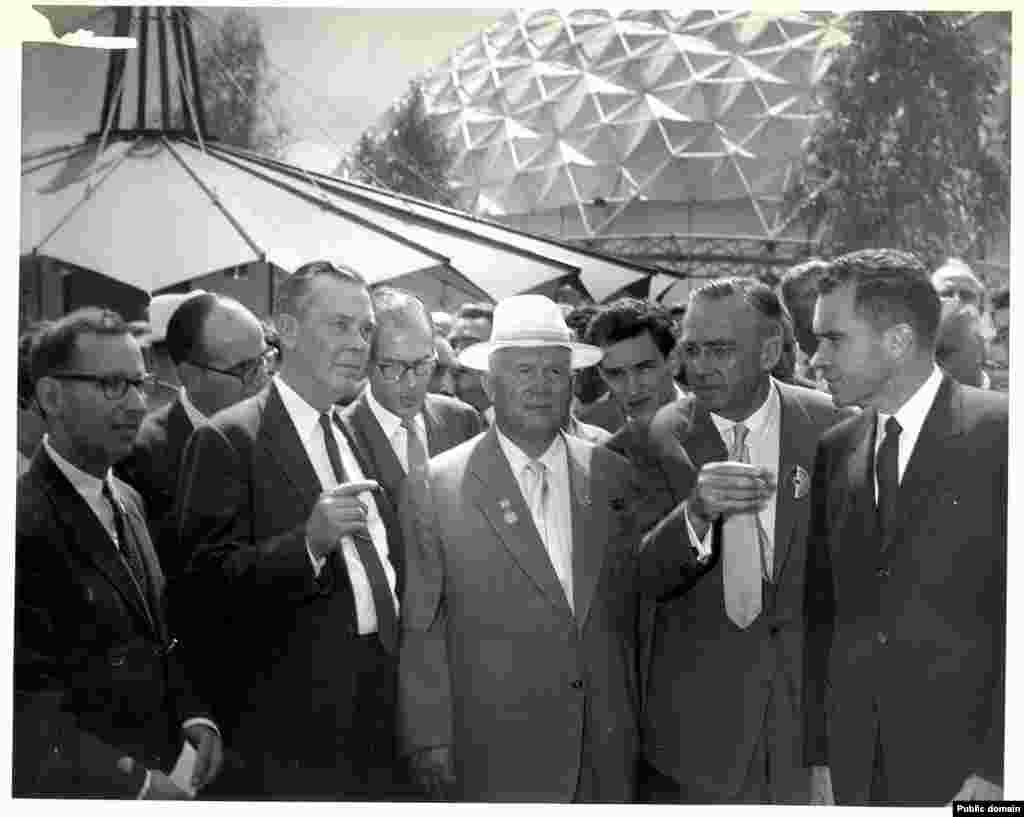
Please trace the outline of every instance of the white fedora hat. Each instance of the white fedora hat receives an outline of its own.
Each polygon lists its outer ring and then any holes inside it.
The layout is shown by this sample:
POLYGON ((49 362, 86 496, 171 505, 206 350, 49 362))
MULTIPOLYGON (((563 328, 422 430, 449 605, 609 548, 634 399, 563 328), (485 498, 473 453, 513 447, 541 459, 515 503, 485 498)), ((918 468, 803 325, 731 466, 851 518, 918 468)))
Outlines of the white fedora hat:
POLYGON ((565 321, 559 306, 545 296, 537 294, 523 294, 509 297, 499 302, 494 310, 493 329, 489 340, 476 343, 464 349, 459 356, 459 362, 465 367, 480 371, 488 371, 490 354, 499 349, 513 347, 564 347, 571 351, 571 369, 582 369, 597 364, 603 356, 603 350, 598 347, 577 342, 565 321))

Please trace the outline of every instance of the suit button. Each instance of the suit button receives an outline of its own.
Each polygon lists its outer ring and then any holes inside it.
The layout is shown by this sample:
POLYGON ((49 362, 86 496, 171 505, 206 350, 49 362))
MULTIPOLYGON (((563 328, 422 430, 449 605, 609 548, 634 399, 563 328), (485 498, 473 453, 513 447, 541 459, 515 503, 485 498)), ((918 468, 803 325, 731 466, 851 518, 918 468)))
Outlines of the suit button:
POLYGON ((879 578, 888 578, 890 575, 890 570, 886 567, 876 569, 876 573, 879 578))
POLYGON ((770 626, 770 635, 773 637, 777 637, 780 632, 780 628, 776 625, 770 626))
POLYGON ((577 679, 571 682, 571 686, 573 689, 580 690, 583 688, 583 683, 581 679, 577 679))
POLYGON ((879 632, 877 635, 877 640, 880 645, 884 646, 888 643, 888 638, 887 634, 883 632, 879 632))

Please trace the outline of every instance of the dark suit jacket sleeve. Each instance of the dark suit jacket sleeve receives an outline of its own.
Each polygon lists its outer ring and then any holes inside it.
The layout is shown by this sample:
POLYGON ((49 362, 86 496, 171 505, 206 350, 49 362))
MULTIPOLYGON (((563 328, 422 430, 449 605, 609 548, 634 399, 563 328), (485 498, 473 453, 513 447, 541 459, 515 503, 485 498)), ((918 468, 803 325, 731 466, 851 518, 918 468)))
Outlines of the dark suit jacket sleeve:
POLYGON ((806 554, 804 616, 805 620, 804 695, 803 710, 804 714, 805 762, 807 766, 828 765, 827 702, 829 653, 832 641, 834 614, 834 593, 829 544, 829 497, 830 469, 827 446, 819 443, 811 489, 812 507, 806 554))
POLYGON ((444 570, 437 516, 433 508, 424 509, 414 498, 405 480, 400 489, 400 515, 405 553, 406 578, 401 606, 402 634, 399 665, 398 726, 400 752, 406 756, 423 749, 451 744, 452 704, 446 638, 447 625, 444 598, 444 570))
MULTIPOLYGON (((62 670, 63 647, 58 620, 61 610, 54 597, 52 578, 59 568, 48 555, 54 551, 46 536, 29 532, 40 527, 33 525, 27 531, 19 528, 16 541, 15 606, 13 757, 13 795, 18 796, 65 796, 69 794, 129 798, 136 796, 144 783, 145 769, 140 763, 130 774, 119 769, 117 763, 124 753, 80 727, 76 717, 64 708, 70 681, 62 670)), ((21 506, 20 514, 32 513, 21 506)))
POLYGON ((305 521, 276 535, 256 541, 255 533, 252 483, 261 476, 253 470, 253 441, 234 428, 231 438, 217 426, 209 424, 196 430, 190 438, 182 464, 177 517, 180 542, 194 553, 184 585, 194 598, 220 599, 228 611, 237 602, 251 612, 253 605, 265 615, 278 605, 287 606, 306 599, 320 590, 306 547, 305 521))
MULTIPOLYGON (((1005 674, 1007 595, 1006 582, 1008 497, 1008 461, 1004 456, 1000 461, 1000 469, 997 479, 999 489, 991 505, 1000 518, 1000 541, 993 542, 993 547, 997 548, 994 570, 999 591, 995 608, 998 612, 995 623, 997 634, 994 644, 1003 646, 993 658, 995 663, 992 695, 989 702, 988 718, 990 724, 980 750, 979 762, 975 771, 982 778, 1002 785, 1004 778, 1005 706, 1005 674)), ((1008 439, 1004 434, 1001 445, 997 442, 990 450, 998 450, 1008 454, 1008 439)))

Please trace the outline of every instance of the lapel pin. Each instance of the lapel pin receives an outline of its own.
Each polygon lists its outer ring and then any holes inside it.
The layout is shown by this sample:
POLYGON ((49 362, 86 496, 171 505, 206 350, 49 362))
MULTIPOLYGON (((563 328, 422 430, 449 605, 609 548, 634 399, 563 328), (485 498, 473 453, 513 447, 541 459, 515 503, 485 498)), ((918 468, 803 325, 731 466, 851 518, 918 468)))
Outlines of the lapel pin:
POLYGON ((511 508, 511 501, 506 498, 499 499, 499 505, 503 512, 503 517, 506 524, 513 525, 518 522, 518 516, 511 508))
POLYGON ((793 485, 795 499, 801 499, 807 496, 810 490, 810 479, 807 471, 797 464, 793 469, 791 477, 793 485))

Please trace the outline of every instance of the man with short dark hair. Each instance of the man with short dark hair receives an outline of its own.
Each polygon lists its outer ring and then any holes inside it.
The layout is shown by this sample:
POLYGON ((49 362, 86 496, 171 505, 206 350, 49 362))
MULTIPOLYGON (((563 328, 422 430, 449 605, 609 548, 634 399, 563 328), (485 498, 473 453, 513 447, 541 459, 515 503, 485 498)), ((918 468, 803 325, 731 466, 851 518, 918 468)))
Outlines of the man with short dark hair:
POLYGON ((388 531, 389 554, 396 569, 398 588, 403 585, 401 533, 397 515, 400 484, 420 465, 425 466, 427 459, 473 437, 483 429, 483 423, 475 409, 458 399, 426 392, 437 361, 434 352, 434 333, 430 315, 422 301, 413 294, 392 287, 375 287, 371 294, 377 327, 371 346, 367 389, 340 413, 340 419, 347 430, 364 475, 379 482, 384 490, 376 498, 388 531))
POLYGON ((119 475, 140 492, 146 505, 153 539, 165 574, 172 581, 181 573, 191 554, 179 544, 174 515, 180 463, 188 440, 193 430, 219 411, 256 393, 266 383, 270 361, 261 323, 246 307, 233 299, 212 293, 202 293, 181 303, 167 322, 166 347, 182 385, 175 400, 147 415, 140 429, 131 453, 117 468, 119 475))
POLYGON ((33 347, 31 365, 36 398, 49 427, 27 473, 19 480, 16 517, 13 792, 16 796, 49 797, 185 798, 217 777, 222 760, 221 736, 184 675, 164 611, 164 578, 147 532, 142 502, 136 491, 110 473, 113 464, 128 454, 143 416, 152 379, 144 370, 141 349, 118 314, 92 308, 78 310, 42 329, 33 347), (199 751, 189 780, 169 777, 185 739, 199 751))
POLYGON ((836 258, 822 283, 813 321, 819 344, 813 363, 821 369, 837 405, 861 405, 865 411, 826 433, 818 446, 814 479, 814 512, 807 548, 807 756, 815 801, 845 804, 944 805, 954 799, 987 800, 1002 798, 1006 600, 1008 405, 1006 396, 958 384, 935 365, 935 344, 941 305, 923 264, 912 253, 869 248, 836 258))
POLYGON ((656 610, 650 644, 643 747, 646 764, 646 797, 653 802, 716 803, 807 803, 810 795, 802 754, 803 608, 804 542, 811 510, 809 492, 815 447, 822 432, 841 417, 825 394, 776 381, 771 375, 782 349, 784 308, 772 288, 747 277, 712 281, 691 292, 679 343, 691 394, 660 409, 651 424, 651 444, 666 456, 685 452, 699 472, 688 495, 653 530, 691 544, 707 571, 691 591, 663 601, 656 610))
POLYGON ((248 799, 394 799, 402 786, 394 745, 398 609, 387 532, 371 481, 367 481, 335 411, 338 398, 363 380, 375 327, 371 300, 364 278, 348 267, 319 260, 302 266, 280 284, 274 318, 284 350, 281 368, 268 387, 216 415, 192 434, 183 462, 178 522, 182 542, 196 553, 182 581, 183 591, 203 601, 193 609, 189 629, 207 657, 207 683, 215 690, 235 748, 246 761, 248 776, 232 794, 248 799))

